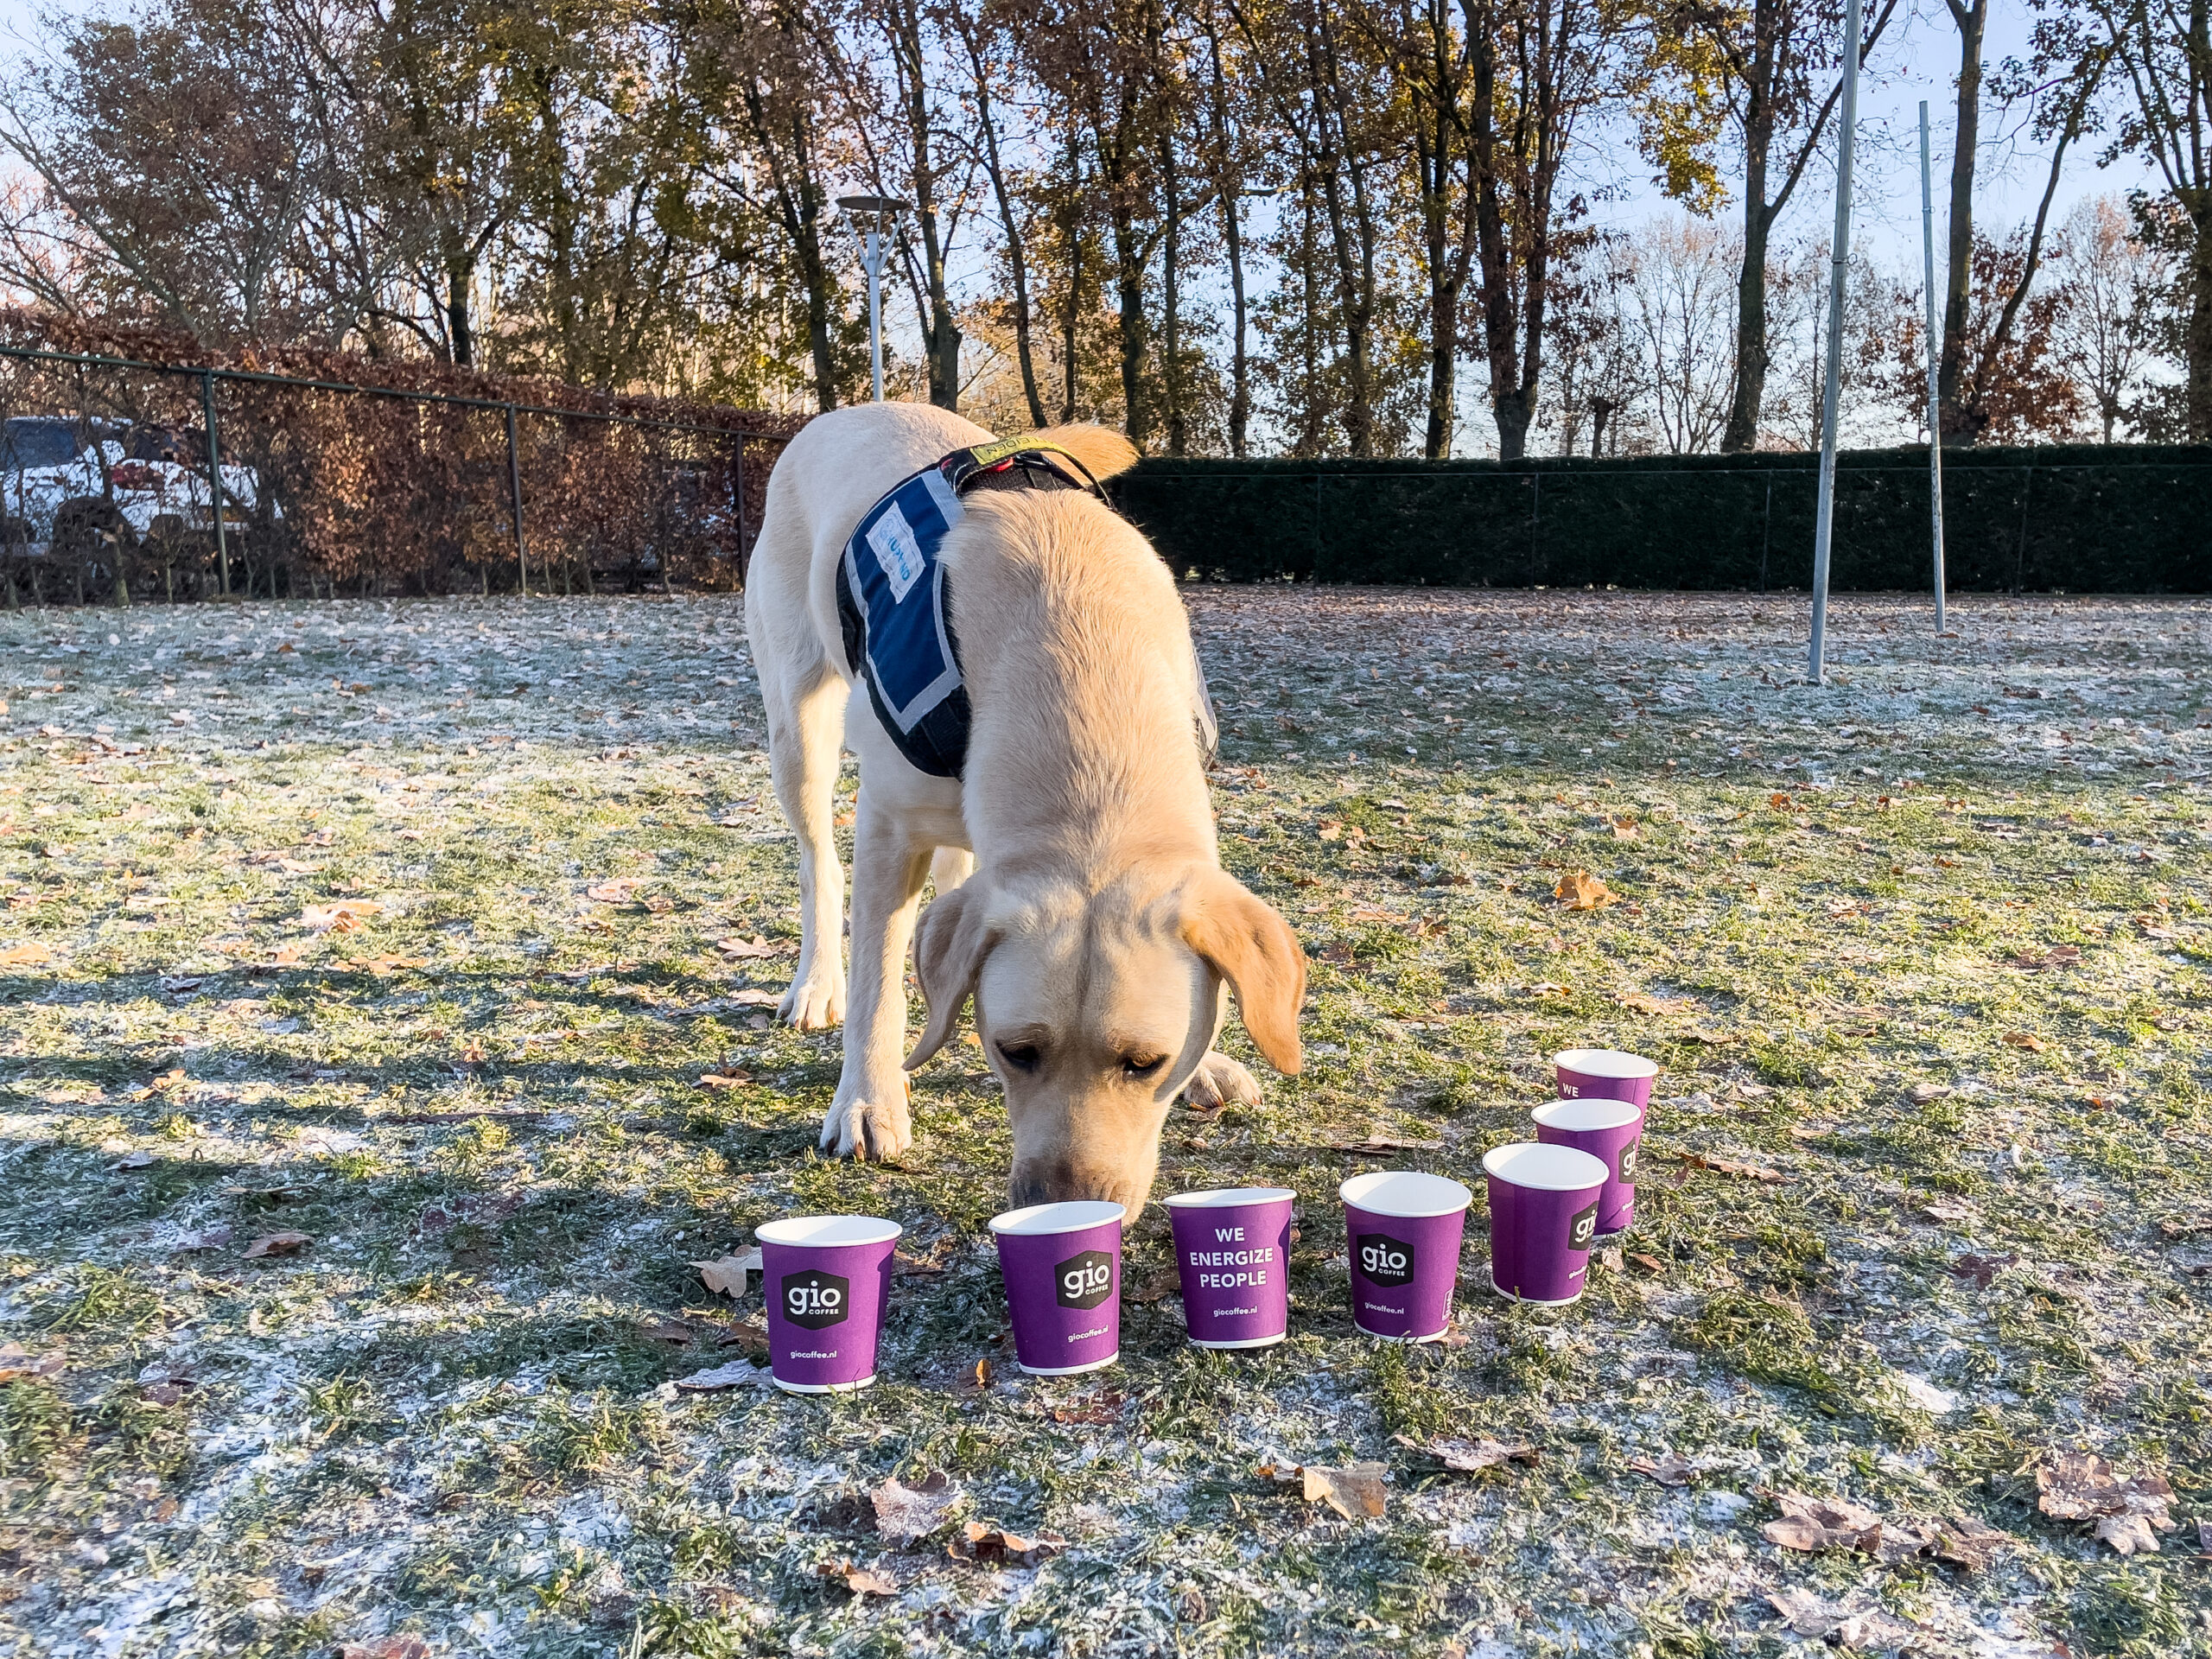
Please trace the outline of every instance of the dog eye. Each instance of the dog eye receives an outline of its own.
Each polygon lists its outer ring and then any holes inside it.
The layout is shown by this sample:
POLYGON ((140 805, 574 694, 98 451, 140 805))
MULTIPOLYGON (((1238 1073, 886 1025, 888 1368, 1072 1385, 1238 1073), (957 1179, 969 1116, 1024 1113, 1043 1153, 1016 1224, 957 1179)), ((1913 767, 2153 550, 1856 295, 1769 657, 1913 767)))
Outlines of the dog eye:
POLYGON ((999 1052, 1007 1063, 1021 1071, 1032 1071, 1038 1066, 1039 1057, 1038 1048, 1030 1045, 1020 1045, 1010 1046, 1001 1044, 999 1047, 999 1052))
POLYGON ((1130 1077, 1145 1077, 1156 1074, 1166 1063, 1166 1056, 1145 1059, 1134 1057, 1126 1058, 1122 1063, 1125 1073, 1130 1077))

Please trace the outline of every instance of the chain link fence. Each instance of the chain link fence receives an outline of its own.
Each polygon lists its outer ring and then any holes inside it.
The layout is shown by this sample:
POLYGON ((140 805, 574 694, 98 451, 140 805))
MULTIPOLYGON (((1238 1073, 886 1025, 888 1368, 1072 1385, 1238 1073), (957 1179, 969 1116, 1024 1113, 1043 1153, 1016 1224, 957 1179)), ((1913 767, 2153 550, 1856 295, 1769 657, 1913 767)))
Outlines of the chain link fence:
POLYGON ((739 588, 760 523, 769 470, 798 422, 712 405, 597 397, 571 387, 334 357, 257 366, 183 362, 26 342, 1 321, 0 391, 0 579, 7 604, 179 602, 223 596, 304 597, 342 594, 639 591, 739 588), (361 384, 364 369, 397 384, 361 384))

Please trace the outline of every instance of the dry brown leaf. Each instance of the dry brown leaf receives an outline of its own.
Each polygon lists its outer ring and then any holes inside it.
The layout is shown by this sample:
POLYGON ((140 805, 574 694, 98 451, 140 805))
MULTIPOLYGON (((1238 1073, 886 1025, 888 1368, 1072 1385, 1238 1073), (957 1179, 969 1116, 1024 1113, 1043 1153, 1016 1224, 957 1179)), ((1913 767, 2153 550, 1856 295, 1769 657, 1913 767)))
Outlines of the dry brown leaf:
POLYGON ((427 1642, 418 1636, 405 1634, 375 1637, 364 1642, 340 1643, 335 1651, 336 1659, 429 1659, 431 1650, 427 1642))
POLYGON ((221 1248, 230 1243, 234 1236, 233 1230, 226 1224, 218 1224, 209 1228, 180 1234, 171 1249, 178 1252, 189 1252, 221 1248))
POLYGON ((1700 1154, 1685 1153, 1677 1155, 1685 1167, 1696 1167, 1736 1178, 1772 1183, 1786 1183, 1790 1178, 1782 1173, 1745 1163, 1700 1154))
POLYGON ((1510 1462, 1535 1464, 1542 1455, 1538 1448, 1526 1444, 1507 1444, 1491 1438, 1437 1440, 1423 1442, 1404 1435, 1394 1436, 1396 1442, 1434 1458, 1450 1470, 1468 1472, 1478 1471, 1510 1462))
POLYGON ((363 969, 378 976, 387 976, 398 972, 419 969, 425 966, 423 959, 385 955, 357 960, 344 965, 358 969, 363 969))
POLYGON ((1670 1015, 1693 1013, 1698 1011, 1699 1005, 1692 1000, 1661 997, 1639 992, 1619 995, 1615 1000, 1623 1007, 1653 1015, 1670 1015))
POLYGON ((716 941, 716 949, 726 955, 736 959, 766 959, 794 954, 798 948, 796 942, 787 940, 771 942, 763 935, 757 933, 748 940, 734 938, 716 941))
POLYGON ((1560 877, 1554 889, 1554 896, 1571 911, 1584 912, 1598 910, 1616 902, 1618 897, 1600 880, 1586 870, 1569 870, 1560 877))
POLYGON ((1847 1548, 1873 1556, 1888 1565, 1922 1554, 1933 1545, 1935 1539, 1846 1500, 1815 1498, 1795 1493, 1782 1493, 1776 1499, 1783 1515, 1763 1529, 1764 1536, 1783 1548, 1808 1553, 1834 1548, 1847 1548))
POLYGON ((762 1251, 755 1248, 738 1254, 728 1255, 709 1262, 693 1262, 690 1264, 699 1271, 707 1288, 714 1294, 741 1298, 747 1294, 748 1274, 763 1271, 762 1251))
POLYGON ((34 941, 0 950, 0 966, 23 966, 45 964, 51 961, 50 953, 45 946, 34 941))
POLYGON ((1066 1539, 1047 1531, 1031 1538, 970 1520, 949 1546, 948 1553, 952 1558, 995 1565, 1033 1566, 1066 1548, 1066 1539))
POLYGON ((326 904, 304 906, 299 922, 313 931, 344 933, 359 930, 367 918, 381 913, 385 907, 379 902, 360 899, 340 899, 326 904))
MULTIPOLYGON (((1052 1414, 1054 1421, 1064 1424, 1080 1424, 1094 1426, 1109 1426, 1119 1421, 1126 1404, 1125 1395, 1109 1390, 1090 1397, 1077 1405, 1055 1408, 1052 1414)), ((988 1362, 979 1362, 979 1370, 988 1368, 988 1362)))
POLYGON ((1630 1252, 1627 1256, 1627 1260, 1635 1263, 1650 1274, 1664 1274, 1667 1265, 1661 1260, 1652 1255, 1643 1253, 1630 1252))
POLYGON ((697 1079, 697 1086, 711 1090, 730 1090, 750 1084, 753 1080, 749 1074, 739 1071, 702 1073, 697 1079))
POLYGON ((1677 1487, 1688 1484, 1702 1471, 1700 1464, 1672 1452, 1666 1452, 1657 1459, 1638 1458, 1630 1459, 1626 1466, 1631 1471, 1643 1475, 1663 1485, 1677 1487))
POLYGON ((1324 1503, 1346 1519, 1380 1517, 1384 1514, 1386 1466, 1380 1462, 1361 1462, 1341 1467, 1304 1465, 1300 1470, 1305 1501, 1324 1503))
POLYGON ((963 1490, 942 1471, 933 1473, 911 1488, 893 1477, 874 1491, 870 1496, 879 1533, 900 1548, 909 1545, 942 1526, 963 1495, 963 1490))
POLYGON ((182 1068, 175 1068, 156 1077, 142 1089, 131 1091, 129 1097, 134 1101, 142 1101, 177 1088, 187 1082, 187 1075, 182 1068))
POLYGON ((2005 1044, 2037 1053, 2045 1052, 2047 1046, 2044 1039, 2032 1033, 2015 1032, 2005 1033, 2002 1039, 2005 1044))
POLYGON ((642 883, 639 879, 623 878, 607 880, 587 887, 584 896, 594 901, 609 904, 626 903, 631 900, 642 883))
POLYGON ((1360 1141, 1330 1143, 1333 1150, 1363 1155, 1382 1155, 1402 1151, 1427 1151, 1441 1149, 1444 1143, 1440 1140, 1417 1140, 1375 1135, 1360 1141))
POLYGON ((25 1381, 45 1380, 60 1375, 67 1367, 63 1357, 58 1354, 32 1355, 13 1342, 0 1345, 0 1384, 25 1381))
POLYGON ((1986 1570, 1999 1553, 2012 1546, 2016 1541, 2009 1534, 1990 1528, 1974 1517, 1958 1514, 1938 1524, 1935 1555, 1975 1571, 1986 1570))
POLYGON ((2049 1458, 2037 1468, 2039 1510, 2057 1519, 2094 1520, 2096 1535, 2124 1555, 2159 1550, 2156 1532, 2176 1529, 2170 1513, 2174 1494, 2164 1476, 2146 1471, 2123 1478, 2109 1461, 2090 1453, 2061 1453, 2049 1458))
POLYGON ((1640 839, 1640 825, 1634 815, 1618 815, 1611 819, 1611 832, 1616 839, 1623 841, 1635 841, 1640 839))
POLYGON ((1151 1306, 1180 1292, 1179 1270, 1171 1266, 1152 1276, 1138 1286, 1125 1292, 1126 1300, 1133 1304, 1151 1306))
POLYGON ((1925 1105, 1950 1096, 1955 1090, 1949 1086, 1924 1082, 1913 1084, 1906 1091, 1907 1099, 1914 1105, 1925 1105))
POLYGON ((894 1580, 881 1572, 859 1567, 848 1560, 833 1564, 826 1563, 817 1566, 814 1570, 817 1575, 824 1579, 840 1581, 855 1595, 894 1596, 899 1592, 894 1580))
POLYGON ((772 1387, 770 1370, 741 1359, 674 1380, 674 1387, 683 1392, 714 1392, 738 1387, 766 1388, 772 1387))
POLYGON ((2018 1261, 2016 1254, 1980 1254, 1967 1253, 1955 1258, 1947 1268, 1951 1276, 1973 1282, 1978 1288, 1987 1289, 2001 1269, 2018 1261))
POLYGON ((311 1236, 294 1230, 282 1230, 261 1236, 251 1243, 243 1253, 245 1259, 254 1259, 296 1254, 313 1241, 311 1236))

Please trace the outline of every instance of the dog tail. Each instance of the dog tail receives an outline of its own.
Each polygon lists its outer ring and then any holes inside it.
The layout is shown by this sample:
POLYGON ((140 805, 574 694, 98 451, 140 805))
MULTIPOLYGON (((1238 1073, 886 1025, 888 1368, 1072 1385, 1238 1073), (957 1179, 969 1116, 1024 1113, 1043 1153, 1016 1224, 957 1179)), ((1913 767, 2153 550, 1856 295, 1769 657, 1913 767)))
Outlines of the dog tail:
POLYGON ((1100 482, 1128 468, 1139 460, 1139 452, 1125 435, 1102 426, 1090 423, 1076 423, 1049 428, 1031 435, 1056 445, 1072 454, 1100 482))

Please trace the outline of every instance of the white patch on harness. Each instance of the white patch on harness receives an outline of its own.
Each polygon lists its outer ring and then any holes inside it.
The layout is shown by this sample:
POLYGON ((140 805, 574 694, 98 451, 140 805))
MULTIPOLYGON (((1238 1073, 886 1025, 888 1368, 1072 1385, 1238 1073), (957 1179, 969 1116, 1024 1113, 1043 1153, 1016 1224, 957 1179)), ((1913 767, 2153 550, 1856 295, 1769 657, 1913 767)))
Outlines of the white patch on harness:
POLYGON ((894 602, 903 602, 925 569, 925 558, 912 529, 894 503, 870 526, 866 537, 891 588, 894 602))

